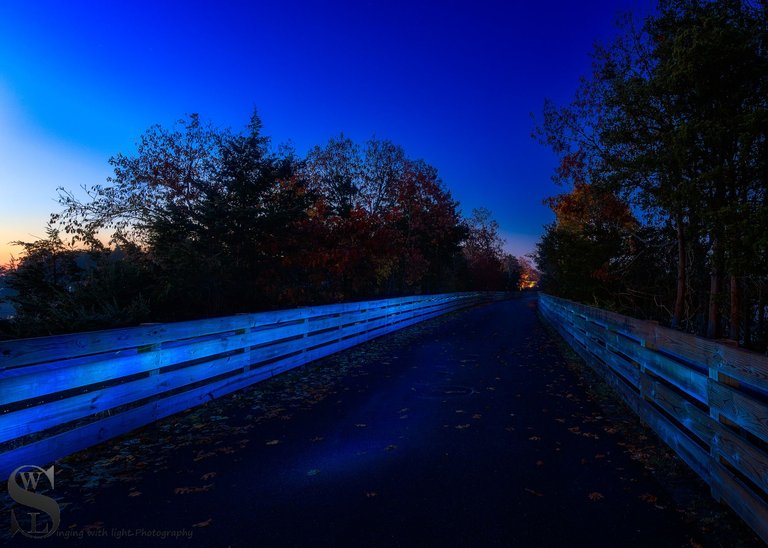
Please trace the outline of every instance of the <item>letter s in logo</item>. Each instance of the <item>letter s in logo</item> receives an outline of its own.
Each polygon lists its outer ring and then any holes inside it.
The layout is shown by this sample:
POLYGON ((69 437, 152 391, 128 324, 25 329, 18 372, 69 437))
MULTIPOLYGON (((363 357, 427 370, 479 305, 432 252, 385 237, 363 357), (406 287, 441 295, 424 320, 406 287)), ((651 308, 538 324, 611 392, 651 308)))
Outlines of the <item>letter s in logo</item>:
POLYGON ((50 518, 51 524, 45 524, 45 528, 39 530, 37 519, 40 512, 27 512, 30 518, 28 531, 21 527, 14 510, 11 510, 11 533, 13 537, 18 531, 29 538, 44 538, 52 535, 58 528, 60 521, 60 509, 56 499, 34 492, 41 478, 46 476, 52 489, 54 485, 54 465, 47 469, 32 465, 22 465, 12 472, 8 480, 8 487, 9 495, 18 503, 33 509, 45 512, 50 518))

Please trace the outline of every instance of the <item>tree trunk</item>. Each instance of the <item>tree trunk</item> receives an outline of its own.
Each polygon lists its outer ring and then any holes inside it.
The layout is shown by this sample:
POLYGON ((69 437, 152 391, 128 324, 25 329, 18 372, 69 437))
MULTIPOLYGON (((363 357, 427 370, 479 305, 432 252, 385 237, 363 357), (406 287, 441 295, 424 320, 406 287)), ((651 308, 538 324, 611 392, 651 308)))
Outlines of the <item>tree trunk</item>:
POLYGON ((758 334, 757 338, 759 351, 765 351, 766 342, 765 329, 765 309, 766 305, 765 290, 765 284, 760 280, 758 299, 758 316, 757 320, 758 322, 757 326, 758 334))
POLYGON ((679 328, 683 317, 686 291, 686 254, 683 225, 682 224, 682 215, 678 214, 676 219, 677 229, 678 265, 677 266, 677 280, 676 297, 672 321, 672 328, 679 328))
POLYGON ((754 321, 754 317, 752 301, 753 297, 751 291, 749 291, 750 285, 745 281, 742 285, 742 293, 741 297, 742 305, 742 323, 744 346, 746 348, 752 349, 752 325, 754 321))
POLYGON ((713 251, 710 281, 710 291, 708 312, 707 331, 706 333, 708 338, 719 338, 720 334, 720 328, 719 323, 720 317, 719 304, 722 282, 722 274, 719 267, 720 263, 719 256, 719 247, 717 239, 714 239, 712 247, 713 251))
POLYGON ((739 280, 733 273, 730 277, 730 310, 729 333, 729 339, 736 341, 740 341, 741 315, 741 289, 739 280))

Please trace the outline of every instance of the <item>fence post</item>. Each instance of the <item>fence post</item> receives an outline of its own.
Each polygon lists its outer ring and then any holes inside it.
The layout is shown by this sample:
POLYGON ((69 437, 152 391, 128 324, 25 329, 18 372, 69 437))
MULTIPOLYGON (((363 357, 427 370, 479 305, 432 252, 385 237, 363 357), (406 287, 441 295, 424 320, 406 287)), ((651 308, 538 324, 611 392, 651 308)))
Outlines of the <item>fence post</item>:
MULTIPOLYGON (((641 347, 647 352, 654 352, 658 350, 657 332, 655 328, 659 325, 657 321, 648 321, 650 329, 645 332, 640 343, 641 347)), ((649 384, 649 377, 647 373, 646 363, 645 359, 638 362, 639 366, 639 381, 638 386, 641 399, 645 401, 652 401, 652 397, 647 397, 646 388, 649 384)))

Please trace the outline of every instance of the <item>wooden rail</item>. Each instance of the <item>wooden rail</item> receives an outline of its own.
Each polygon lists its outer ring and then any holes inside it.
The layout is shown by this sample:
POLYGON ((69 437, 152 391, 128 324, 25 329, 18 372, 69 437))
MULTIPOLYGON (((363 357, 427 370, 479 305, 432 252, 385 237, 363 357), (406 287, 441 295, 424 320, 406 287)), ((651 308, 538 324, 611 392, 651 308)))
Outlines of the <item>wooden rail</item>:
POLYGON ((250 385, 300 365, 441 314, 504 296, 498 293, 455 293, 319 306, 176 323, 146 325, 132 328, 0 342, 0 482, 14 469, 25 464, 46 466, 55 460, 170 415, 250 385))
POLYGON ((540 293, 539 308, 541 314, 585 361, 599 372, 618 392, 632 409, 695 471, 710 485, 714 497, 730 506, 747 522, 764 541, 768 542, 768 357, 660 326, 654 322, 642 321, 540 293))

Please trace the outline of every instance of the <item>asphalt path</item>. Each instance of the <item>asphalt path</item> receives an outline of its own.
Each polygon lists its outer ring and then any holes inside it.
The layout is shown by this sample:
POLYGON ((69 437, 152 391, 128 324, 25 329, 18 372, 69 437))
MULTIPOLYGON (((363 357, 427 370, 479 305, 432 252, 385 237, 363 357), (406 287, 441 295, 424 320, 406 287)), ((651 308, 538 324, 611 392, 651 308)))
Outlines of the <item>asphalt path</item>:
POLYGON ((82 540, 95 545, 290 546, 690 546, 698 531, 667 498, 664 487, 632 453, 632 446, 607 418, 578 373, 570 369, 554 337, 537 318, 535 294, 482 306, 429 321, 309 365, 65 460, 58 469, 54 496, 61 504, 61 525, 55 536, 34 543, 43 546, 82 540))

